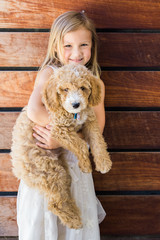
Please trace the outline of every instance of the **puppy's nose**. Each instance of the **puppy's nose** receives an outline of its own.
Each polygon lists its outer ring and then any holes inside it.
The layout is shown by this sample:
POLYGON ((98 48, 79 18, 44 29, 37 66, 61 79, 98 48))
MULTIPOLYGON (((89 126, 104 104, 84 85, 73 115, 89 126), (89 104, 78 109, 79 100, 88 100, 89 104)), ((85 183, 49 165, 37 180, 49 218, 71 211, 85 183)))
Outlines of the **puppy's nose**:
POLYGON ((78 108, 80 105, 80 103, 72 103, 73 108, 78 108))

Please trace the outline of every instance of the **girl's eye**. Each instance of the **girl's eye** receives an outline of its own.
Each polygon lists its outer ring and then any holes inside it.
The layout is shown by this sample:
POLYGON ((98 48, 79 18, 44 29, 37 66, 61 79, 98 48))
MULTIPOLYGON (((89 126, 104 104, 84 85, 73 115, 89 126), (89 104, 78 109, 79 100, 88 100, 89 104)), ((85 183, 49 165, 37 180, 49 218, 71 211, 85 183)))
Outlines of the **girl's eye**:
POLYGON ((80 46, 88 46, 88 44, 83 44, 80 46))
POLYGON ((72 46, 69 44, 64 46, 66 48, 70 48, 72 46))
POLYGON ((62 91, 68 92, 69 89, 67 88, 62 91))
POLYGON ((81 89, 83 92, 85 89, 85 87, 82 86, 81 89))

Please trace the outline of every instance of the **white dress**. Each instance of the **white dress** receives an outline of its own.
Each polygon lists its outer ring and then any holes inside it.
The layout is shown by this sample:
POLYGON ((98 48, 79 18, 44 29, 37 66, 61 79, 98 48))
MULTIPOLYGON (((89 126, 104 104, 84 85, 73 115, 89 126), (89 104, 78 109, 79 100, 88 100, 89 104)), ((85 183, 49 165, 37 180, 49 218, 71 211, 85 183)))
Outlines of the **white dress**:
MULTIPOLYGON (((19 240, 100 240, 99 223, 102 222, 106 214, 98 199, 96 198, 92 175, 88 173, 84 173, 80 170, 78 166, 77 159, 71 152, 67 151, 66 153, 67 155, 66 157, 69 167, 70 174, 72 178, 71 189, 71 193, 75 200, 77 205, 81 211, 81 215, 83 224, 83 228, 78 230, 68 228, 61 224, 59 218, 47 209, 47 201, 42 194, 39 193, 38 190, 32 189, 29 187, 21 180, 18 192, 17 201, 17 220, 18 228, 19 240)), ((54 71, 54 67, 50 66, 54 71)))
POLYGON ((99 201, 96 197, 93 183, 92 174, 88 173, 83 173, 79 168, 77 162, 77 158, 69 151, 67 155, 67 160, 69 167, 70 174, 72 178, 71 191, 72 195, 76 201, 77 206, 80 208, 83 225, 82 229, 77 230, 66 227, 61 224, 59 218, 47 209, 47 202, 43 195, 40 194, 37 190, 29 188, 25 183, 21 180, 18 193, 17 202, 17 221, 19 232, 19 240, 100 240, 99 223, 102 222, 106 214, 99 201))

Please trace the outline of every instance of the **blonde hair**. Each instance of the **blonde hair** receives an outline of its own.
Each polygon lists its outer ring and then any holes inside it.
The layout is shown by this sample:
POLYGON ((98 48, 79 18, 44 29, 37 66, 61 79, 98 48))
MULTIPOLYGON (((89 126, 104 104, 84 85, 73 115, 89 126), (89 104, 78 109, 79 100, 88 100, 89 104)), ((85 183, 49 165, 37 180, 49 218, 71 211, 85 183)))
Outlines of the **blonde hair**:
POLYGON ((99 77, 100 73, 100 69, 98 64, 97 61, 97 36, 95 28, 93 23, 84 13, 84 11, 80 12, 70 11, 59 16, 53 23, 51 28, 49 40, 47 53, 44 61, 40 69, 44 68, 47 65, 52 64, 58 66, 62 66, 61 56, 62 54, 62 48, 63 38, 66 33, 77 30, 78 28, 83 27, 90 31, 92 34, 92 41, 91 58, 87 64, 86 63, 86 67, 91 70, 93 74, 99 77))

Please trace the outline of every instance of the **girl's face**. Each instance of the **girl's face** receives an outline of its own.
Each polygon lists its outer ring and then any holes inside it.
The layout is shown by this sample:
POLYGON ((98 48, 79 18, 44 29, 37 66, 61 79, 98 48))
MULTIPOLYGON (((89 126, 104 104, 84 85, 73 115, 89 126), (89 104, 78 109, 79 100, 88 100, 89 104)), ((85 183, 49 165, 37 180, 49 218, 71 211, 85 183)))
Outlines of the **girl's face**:
POLYGON ((89 61, 91 57, 92 39, 92 33, 88 30, 86 28, 82 27, 77 30, 69 32, 64 36, 63 41, 62 57, 65 65, 71 63, 84 65, 89 61))

